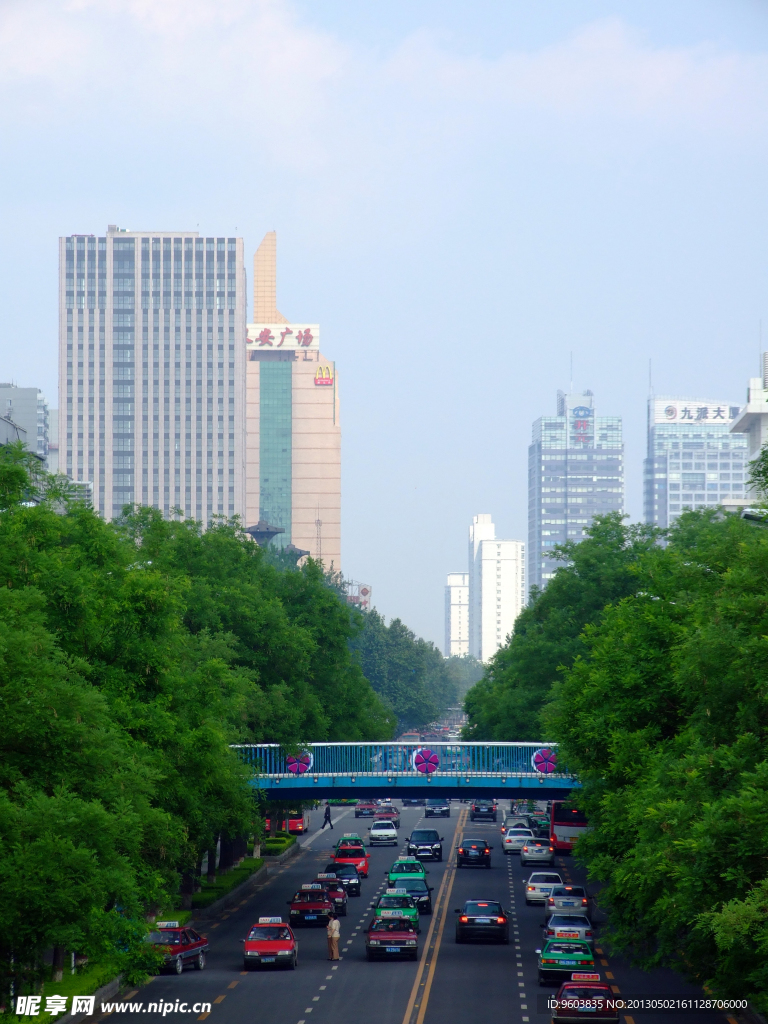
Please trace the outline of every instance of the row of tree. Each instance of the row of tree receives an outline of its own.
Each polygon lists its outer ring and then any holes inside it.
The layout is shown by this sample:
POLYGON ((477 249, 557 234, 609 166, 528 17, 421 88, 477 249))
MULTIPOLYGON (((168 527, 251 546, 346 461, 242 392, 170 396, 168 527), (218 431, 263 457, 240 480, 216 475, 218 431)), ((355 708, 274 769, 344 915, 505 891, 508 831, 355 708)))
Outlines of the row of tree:
POLYGON ((400 731, 421 727, 436 720, 450 707, 457 707, 469 688, 482 674, 482 666, 474 658, 445 658, 433 644, 418 637, 397 617, 388 625, 379 613, 373 610, 365 614, 362 630, 351 640, 351 648, 366 677, 375 691, 396 716, 400 731))
POLYGON ((141 968, 146 915, 167 906, 220 838, 225 849, 257 828, 258 808, 248 782, 250 773, 229 744, 271 740, 295 747, 305 740, 372 740, 392 737, 396 717, 374 692, 348 648, 360 619, 328 584, 319 565, 309 562, 302 570, 276 567, 234 524, 224 522, 203 532, 195 522, 165 522, 157 512, 144 507, 110 524, 37 473, 35 458, 14 447, 0 450, 0 864, 0 961, 7 993, 12 972, 18 984, 34 976, 45 950, 75 950, 93 957, 118 956, 129 971, 141 968))
POLYGON ((608 913, 611 942, 647 968, 666 964, 727 997, 749 997, 768 1008, 768 549, 768 531, 732 515, 710 510, 685 513, 665 539, 649 527, 625 526, 617 515, 596 521, 584 542, 563 548, 565 564, 519 618, 513 636, 467 699, 471 738, 557 740, 567 767, 577 772, 584 786, 577 799, 595 827, 578 845, 592 878, 601 884, 599 903, 608 913))

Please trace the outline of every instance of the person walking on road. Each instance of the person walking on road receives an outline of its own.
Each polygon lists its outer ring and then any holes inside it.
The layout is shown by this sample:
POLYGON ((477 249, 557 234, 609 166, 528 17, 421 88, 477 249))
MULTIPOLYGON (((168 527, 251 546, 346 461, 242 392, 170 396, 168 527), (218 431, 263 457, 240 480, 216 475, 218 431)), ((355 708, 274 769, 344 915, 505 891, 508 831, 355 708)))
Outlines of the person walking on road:
POLYGON ((327 928, 328 946, 328 960, 333 961, 339 961, 339 950, 340 925, 336 915, 332 913, 329 917, 327 928))
POLYGON ((327 802, 325 807, 323 823, 321 829, 323 831, 326 825, 330 825, 332 831, 334 827, 331 818, 331 808, 329 802, 327 802))

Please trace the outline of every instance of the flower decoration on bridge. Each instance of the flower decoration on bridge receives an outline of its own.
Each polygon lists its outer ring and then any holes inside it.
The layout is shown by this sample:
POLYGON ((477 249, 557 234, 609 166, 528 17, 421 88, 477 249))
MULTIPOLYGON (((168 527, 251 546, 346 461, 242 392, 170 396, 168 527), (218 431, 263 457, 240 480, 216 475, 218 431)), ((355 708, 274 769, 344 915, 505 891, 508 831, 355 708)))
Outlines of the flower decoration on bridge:
POLYGON ((418 773, 429 775, 433 773, 438 769, 440 760, 438 755, 429 748, 419 748, 412 754, 412 766, 418 773))
POLYGON ((313 763, 313 755, 306 751, 296 756, 288 755, 286 759, 286 764, 288 772, 297 775, 303 775, 311 770, 313 763))
POLYGON ((557 751, 550 748, 546 747, 537 749, 532 756, 531 761, 533 769, 537 772, 548 775, 557 771, 557 751))

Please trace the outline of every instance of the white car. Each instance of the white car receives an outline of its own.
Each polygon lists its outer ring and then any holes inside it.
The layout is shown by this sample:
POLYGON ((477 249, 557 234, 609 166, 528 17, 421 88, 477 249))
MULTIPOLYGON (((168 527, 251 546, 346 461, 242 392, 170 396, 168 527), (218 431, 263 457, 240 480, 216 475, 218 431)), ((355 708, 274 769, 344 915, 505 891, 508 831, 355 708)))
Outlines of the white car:
POLYGON ((391 822, 387 821, 374 821, 369 830, 369 843, 371 846, 376 845, 398 845, 398 835, 397 830, 391 822))
POLYGON ((523 883, 525 890, 525 905, 542 904, 546 905, 553 888, 562 885, 562 880, 560 874, 553 872, 535 872, 523 883))
POLYGON ((528 828, 516 827, 508 828, 504 834, 502 844, 504 854, 520 853, 527 840, 534 838, 532 830, 528 828))

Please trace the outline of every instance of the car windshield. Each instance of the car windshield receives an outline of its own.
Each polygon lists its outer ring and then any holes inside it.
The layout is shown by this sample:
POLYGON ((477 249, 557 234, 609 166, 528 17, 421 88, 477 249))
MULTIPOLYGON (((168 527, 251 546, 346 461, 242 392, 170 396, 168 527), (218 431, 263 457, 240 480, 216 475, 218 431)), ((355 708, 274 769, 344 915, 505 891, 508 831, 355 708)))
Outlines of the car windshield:
POLYGON ((147 941, 153 944, 176 945, 181 944, 181 932, 177 930, 151 931, 147 937, 147 941))
POLYGON ((364 855, 364 847, 360 846, 351 846, 346 844, 337 848, 336 857, 360 857, 364 855))
POLYGON ((474 838, 468 838, 466 837, 461 840, 461 846, 466 847, 475 848, 480 847, 485 848, 487 844, 485 840, 474 838))
POLYGON ((398 887, 406 888, 409 893, 424 893, 428 891, 428 887, 423 879, 404 879, 398 882, 398 887))
POLYGON ((436 843, 440 841, 439 836, 436 830, 426 829, 416 830, 411 834, 410 841, 416 843, 436 843))
POLYGON ((394 909, 411 908, 413 904, 412 900, 406 896, 384 896, 380 898, 378 905, 381 908, 394 909))
POLYGON ((545 948, 545 954, 568 954, 591 955, 588 946, 582 942, 572 942, 550 941, 545 948))
POLYGON ((502 914, 502 909, 500 904, 496 902, 488 902, 472 901, 465 904, 465 914, 475 916, 498 916, 502 914))
POLYGON ((356 869, 351 865, 342 865, 331 863, 326 867, 325 871, 326 873, 335 872, 336 876, 342 878, 356 878, 358 877, 356 869))
POLYGON ((533 834, 532 830, 524 827, 513 827, 507 830, 507 836, 514 836, 527 837, 532 838, 533 834))
POLYGON ((387 822, 374 822, 371 828, 371 832, 380 831, 384 831, 389 832, 394 831, 394 827, 391 823, 387 822))
POLYGON ((549 847, 549 841, 545 839, 534 838, 529 841, 528 845, 539 848, 549 847))
POLYGON ((416 931, 412 922, 404 918, 397 918, 393 919, 386 918, 382 919, 378 919, 371 924, 370 929, 371 932, 389 932, 416 931))
POLYGON ((395 862, 392 867, 390 873, 403 873, 424 874, 424 869, 422 864, 418 863, 395 862))
POLYGON ((296 903, 307 902, 322 902, 326 901, 327 897, 326 893, 320 889, 312 892, 302 891, 295 894, 292 901, 296 903))
POLYGON ((274 926, 260 926, 252 928, 247 940, 256 941, 271 941, 290 940, 290 933, 287 928, 274 926))
POLYGON ((552 915, 549 919, 548 924, 550 928, 591 928, 591 923, 587 917, 581 916, 552 915))
POLYGON ((564 987, 560 998, 567 999, 577 998, 590 999, 597 999, 610 997, 613 994, 608 986, 577 986, 569 985, 564 987))
POLYGON ((557 874, 547 873, 535 873, 530 876, 527 884, 553 884, 562 885, 562 878, 557 874))
POLYGON ((584 897, 586 894, 584 888, 579 886, 567 886, 559 885, 554 888, 551 895, 557 897, 584 897))
POLYGON ((445 806, 447 805, 445 800, 429 798, 426 803, 427 806, 445 806))

